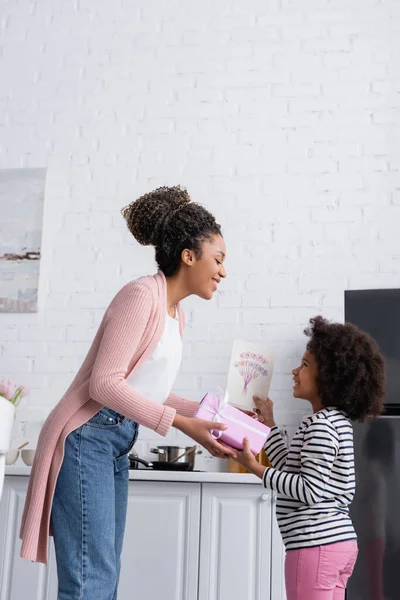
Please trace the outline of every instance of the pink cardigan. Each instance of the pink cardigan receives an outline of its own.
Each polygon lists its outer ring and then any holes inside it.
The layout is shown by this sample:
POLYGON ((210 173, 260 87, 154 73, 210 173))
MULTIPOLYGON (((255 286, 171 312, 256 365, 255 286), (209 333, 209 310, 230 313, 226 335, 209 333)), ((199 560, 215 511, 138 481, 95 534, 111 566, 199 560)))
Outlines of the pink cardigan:
MULTIPOLYGON (((171 394, 163 406, 158 404, 135 392, 126 382, 126 378, 153 352, 161 337, 164 327, 167 309, 166 284, 165 276, 160 270, 156 275, 141 278, 129 283, 118 292, 107 309, 87 356, 68 390, 49 415, 40 433, 24 509, 20 534, 22 540, 21 557, 47 564, 50 517, 55 486, 63 458, 65 439, 71 432, 85 423, 105 405, 165 437, 171 426, 176 412, 191 417, 198 404, 171 394)), ((184 314, 178 305, 181 335, 184 327, 184 314)))

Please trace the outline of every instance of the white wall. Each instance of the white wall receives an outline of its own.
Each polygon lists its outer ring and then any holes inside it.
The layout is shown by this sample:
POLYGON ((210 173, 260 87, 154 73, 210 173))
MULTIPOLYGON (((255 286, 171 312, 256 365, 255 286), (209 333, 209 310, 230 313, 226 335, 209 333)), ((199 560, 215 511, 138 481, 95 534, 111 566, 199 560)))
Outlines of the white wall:
MULTIPOLYGON (((20 409, 14 435, 16 443, 25 436, 34 443, 38 426, 21 429, 21 421, 41 421, 56 403, 71 380, 87 350, 103 312, 115 292, 128 280, 154 270, 151 250, 139 247, 126 231, 119 209, 142 193, 160 185, 183 183, 195 200, 203 202, 222 222, 228 248, 228 278, 210 304, 193 298, 185 302, 188 318, 184 359, 176 390, 194 399, 225 380, 231 343, 235 337, 264 341, 279 346, 280 354, 271 390, 280 423, 296 423, 305 405, 291 399, 290 372, 304 348, 303 326, 317 313, 342 321, 344 288, 400 287, 400 109, 400 6, 396 0, 297 0, 190 2, 172 1, 40 0, 28 3, 9 0, 1 6, 0 111, 0 168, 48 167, 40 287, 40 311, 34 315, 0 314, 0 374, 22 382, 32 389, 28 402, 20 409)), ((160 443, 158 436, 142 430, 142 439, 160 443)))

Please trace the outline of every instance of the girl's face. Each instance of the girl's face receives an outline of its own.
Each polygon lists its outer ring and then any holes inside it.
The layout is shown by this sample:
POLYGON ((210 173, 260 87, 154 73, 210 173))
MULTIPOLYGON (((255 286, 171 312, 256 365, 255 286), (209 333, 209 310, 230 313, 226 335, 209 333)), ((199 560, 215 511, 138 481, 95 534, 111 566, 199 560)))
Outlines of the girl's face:
POLYGON ((186 284, 189 290, 190 294, 194 294, 204 299, 210 300, 218 287, 221 280, 226 277, 226 272, 224 264, 226 253, 226 248, 224 240, 220 235, 213 235, 211 240, 207 240, 203 243, 201 256, 197 258, 193 251, 184 250, 182 254, 182 261, 190 268, 186 270, 186 284))
POLYGON ((293 397, 310 401, 313 404, 320 402, 320 399, 317 387, 317 378, 318 370, 316 361, 314 356, 308 349, 304 354, 301 361, 301 365, 292 371, 294 384, 293 387, 293 397))

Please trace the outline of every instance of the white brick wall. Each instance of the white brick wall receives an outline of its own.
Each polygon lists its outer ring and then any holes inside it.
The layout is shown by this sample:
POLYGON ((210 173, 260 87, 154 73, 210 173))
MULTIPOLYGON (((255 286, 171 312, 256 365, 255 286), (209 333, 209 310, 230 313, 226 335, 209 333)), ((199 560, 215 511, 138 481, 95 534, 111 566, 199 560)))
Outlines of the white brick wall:
MULTIPOLYGON (((280 423, 295 423, 305 406, 291 399, 289 373, 304 348, 302 330, 309 317, 319 312, 333 319, 343 319, 343 289, 399 286, 400 170, 400 6, 396 0, 298 0, 191 2, 78 0, 74 2, 39 0, 27 3, 10 0, 2 3, 0 19, 0 168, 48 167, 39 314, 28 315, 0 314, 1 374, 31 386, 30 398, 19 411, 14 440, 35 439, 37 426, 21 430, 21 421, 40 421, 60 398, 86 352, 104 309, 115 292, 128 280, 154 270, 151 250, 137 246, 126 230, 118 209, 138 195, 161 184, 185 184, 195 200, 204 202, 223 225, 229 253, 227 267, 229 276, 217 297, 208 304, 195 298, 185 302, 188 318, 184 361, 176 389, 195 400, 216 384, 224 385, 232 339, 238 337, 275 343, 281 352, 271 390, 280 423)), ((142 431, 142 440, 157 441, 152 433, 142 431)))

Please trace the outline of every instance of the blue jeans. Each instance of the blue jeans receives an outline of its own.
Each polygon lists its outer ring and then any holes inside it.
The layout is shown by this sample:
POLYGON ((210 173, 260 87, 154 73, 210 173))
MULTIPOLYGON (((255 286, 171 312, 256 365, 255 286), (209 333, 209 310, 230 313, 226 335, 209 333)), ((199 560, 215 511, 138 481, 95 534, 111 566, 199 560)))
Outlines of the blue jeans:
POLYGON ((58 600, 116 600, 127 506, 129 471, 128 453, 136 440, 138 433, 138 424, 107 408, 103 408, 85 424, 74 431, 66 438, 64 458, 58 478, 52 508, 51 523, 56 555, 58 579, 58 600))

